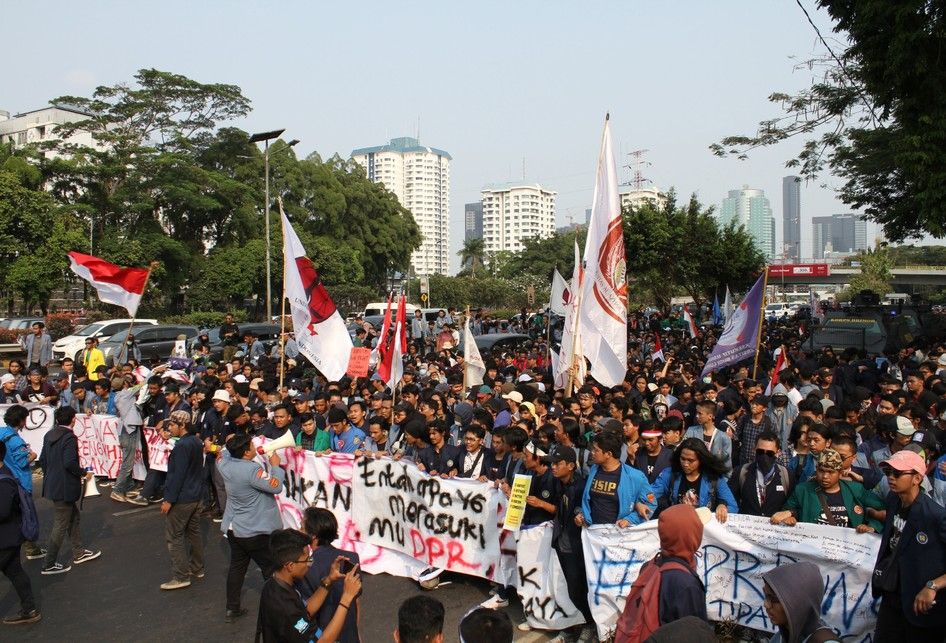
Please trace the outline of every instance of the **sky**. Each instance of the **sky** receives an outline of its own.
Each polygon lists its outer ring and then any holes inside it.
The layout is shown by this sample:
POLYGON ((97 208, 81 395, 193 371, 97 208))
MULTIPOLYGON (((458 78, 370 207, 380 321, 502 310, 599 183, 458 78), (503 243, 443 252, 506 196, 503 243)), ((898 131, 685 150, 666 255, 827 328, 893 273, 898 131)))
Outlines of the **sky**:
MULTIPOLYGON (((605 114, 609 111, 618 166, 630 164, 630 151, 647 148, 644 175, 662 189, 675 188, 682 199, 694 192, 702 203, 718 207, 728 191, 746 185, 766 191, 776 218, 777 248, 781 249, 782 177, 791 173, 783 164, 799 150, 800 140, 753 153, 748 160, 718 159, 707 147, 727 135, 754 133, 759 121, 780 113, 766 98, 774 91, 792 92, 810 84, 811 72, 795 65, 825 51, 800 8, 791 0, 562 1, 550 0, 482 1, 475 3, 421 1, 336 3, 308 1, 255 2, 247 0, 128 2, 97 0, 79 3, 54 0, 38 13, 34 3, 12 3, 4 9, 5 23, 22 27, 5 32, 6 50, 23 54, 7 60, 0 109, 15 113, 40 108, 59 95, 90 95, 96 86, 131 81, 137 69, 154 67, 205 82, 237 84, 252 102, 253 112, 235 125, 251 132, 287 128, 284 137, 300 139, 296 153, 349 156, 352 149, 386 143, 392 137, 418 135, 422 143, 451 153, 451 240, 454 270, 463 239, 463 203, 478 201, 484 184, 524 178, 558 192, 557 224, 582 221, 591 202, 596 161, 605 114)), ((852 211, 834 195, 839 180, 826 176, 802 187, 802 255, 811 256, 811 217, 852 211)), ((809 0, 801 0, 824 35, 832 38, 830 19, 809 0)), ((619 181, 630 181, 631 169, 620 168, 619 181)), ((869 239, 877 236, 877 226, 869 225, 869 239)))

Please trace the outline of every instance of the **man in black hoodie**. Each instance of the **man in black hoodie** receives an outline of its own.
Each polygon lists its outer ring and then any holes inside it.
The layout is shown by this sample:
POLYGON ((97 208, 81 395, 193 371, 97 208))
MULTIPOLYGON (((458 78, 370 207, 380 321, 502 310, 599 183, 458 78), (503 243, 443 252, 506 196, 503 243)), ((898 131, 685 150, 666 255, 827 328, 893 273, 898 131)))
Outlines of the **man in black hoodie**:
POLYGON ((83 495, 83 480, 86 475, 79 463, 77 439, 72 429, 77 411, 71 407, 60 407, 54 413, 55 427, 46 433, 39 463, 44 473, 42 496, 52 501, 55 507, 54 522, 48 543, 46 556, 41 574, 46 575, 65 573, 71 569, 71 565, 63 565, 57 561, 59 551, 67 531, 73 550, 73 564, 79 564, 98 558, 102 552, 85 549, 81 542, 79 510, 76 503, 83 495))

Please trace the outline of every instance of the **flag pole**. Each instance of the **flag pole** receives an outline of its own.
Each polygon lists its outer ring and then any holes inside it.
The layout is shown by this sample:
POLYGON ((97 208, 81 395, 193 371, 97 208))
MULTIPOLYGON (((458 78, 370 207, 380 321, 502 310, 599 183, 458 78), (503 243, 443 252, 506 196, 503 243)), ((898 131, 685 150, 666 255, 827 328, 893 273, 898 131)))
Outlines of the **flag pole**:
MULTIPOLYGON (((119 366, 122 362, 122 355, 128 356, 128 339, 130 339, 134 324, 136 320, 137 308, 136 309, 135 314, 132 315, 126 335, 126 339, 116 361, 115 366, 119 366)), ((149 265, 142 293, 142 297, 149 283, 151 272, 159 265, 160 265, 158 261, 152 261, 149 265)))
MULTIPOLYGON (((280 342, 280 367, 279 386, 280 396, 282 393, 286 365, 285 350, 285 318, 286 284, 285 255, 283 258, 283 269, 282 290, 280 310, 281 323, 280 342)), ((284 240, 285 238, 285 232, 284 227, 286 218, 285 218, 281 196, 277 196, 277 202, 279 207, 281 224, 284 240)))
POLYGON ((755 380, 757 371, 759 356, 759 352, 761 341, 761 332, 764 319, 764 315, 767 287, 768 267, 767 263, 764 267, 762 295, 760 299, 760 312, 755 355, 752 375, 752 379, 755 380))

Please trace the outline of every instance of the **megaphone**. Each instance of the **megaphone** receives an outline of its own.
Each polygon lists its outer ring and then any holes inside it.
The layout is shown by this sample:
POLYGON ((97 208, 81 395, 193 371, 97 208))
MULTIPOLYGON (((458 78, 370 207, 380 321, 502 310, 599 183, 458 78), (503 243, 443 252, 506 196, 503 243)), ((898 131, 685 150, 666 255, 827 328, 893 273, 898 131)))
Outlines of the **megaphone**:
POLYGON ((85 483, 85 487, 83 497, 88 497, 101 495, 97 487, 95 476, 88 476, 88 477, 85 483))
POLYGON ((279 449, 292 447, 296 446, 294 437, 291 430, 287 429, 283 435, 276 439, 268 442, 264 445, 257 448, 257 453, 261 455, 268 455, 279 449))

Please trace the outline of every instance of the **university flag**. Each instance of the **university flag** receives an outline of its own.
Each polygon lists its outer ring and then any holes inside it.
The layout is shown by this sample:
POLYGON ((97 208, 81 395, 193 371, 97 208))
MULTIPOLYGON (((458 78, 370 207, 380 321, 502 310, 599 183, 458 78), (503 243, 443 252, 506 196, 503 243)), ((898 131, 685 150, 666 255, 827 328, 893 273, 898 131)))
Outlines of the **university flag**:
POLYGON ((760 328, 760 316, 762 311, 764 274, 762 274, 733 313, 726 321, 723 332, 708 359, 700 377, 739 362, 752 356, 756 350, 760 328))

